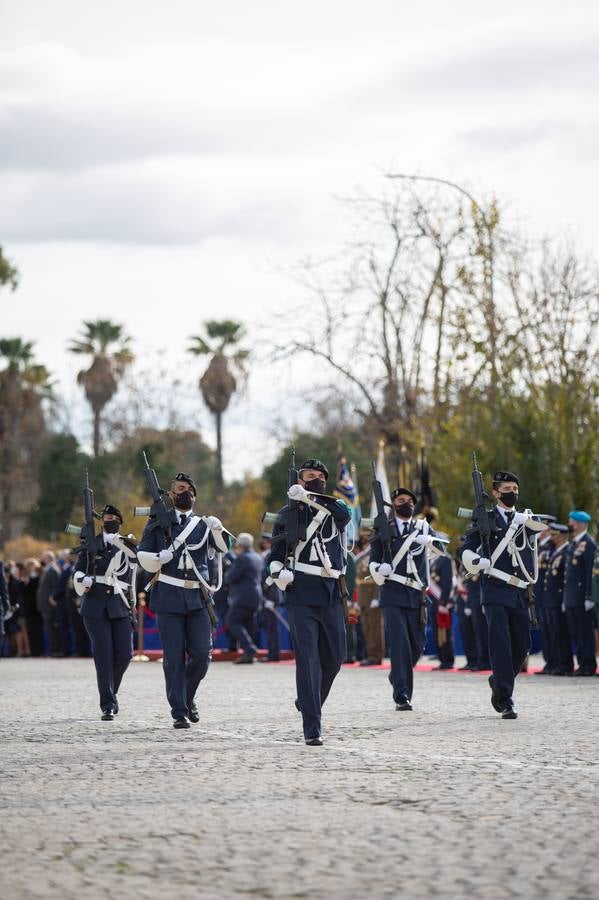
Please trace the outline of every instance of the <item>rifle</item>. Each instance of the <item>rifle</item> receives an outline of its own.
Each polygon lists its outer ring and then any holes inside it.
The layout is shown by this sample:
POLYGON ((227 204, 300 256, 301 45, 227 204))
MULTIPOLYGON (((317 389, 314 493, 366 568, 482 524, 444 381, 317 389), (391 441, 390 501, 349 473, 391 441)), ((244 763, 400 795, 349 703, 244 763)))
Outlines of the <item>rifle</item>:
POLYGON ((496 530, 492 519, 493 511, 487 509, 485 501, 491 499, 485 491, 483 481, 482 474, 478 468, 475 451, 472 455, 473 466, 472 476, 475 500, 475 505, 472 515, 472 520, 480 535, 483 558, 491 559, 490 539, 491 533, 496 530))
POLYGON ((74 549, 74 553, 80 553, 85 551, 87 555, 86 575, 95 576, 95 557, 96 553, 95 548, 95 530, 94 519, 101 519, 100 515, 94 511, 94 501, 93 492, 90 486, 88 470, 86 468, 86 482, 83 491, 83 502, 84 508, 85 524, 81 527, 76 526, 69 523, 65 529, 65 533, 78 535, 80 539, 80 545, 74 549))
POLYGON ((419 493, 419 498, 415 506, 414 515, 417 516, 422 515, 429 520, 436 518, 438 502, 437 494, 431 483, 430 472, 427 461, 425 447, 421 447, 420 454, 420 467, 419 478, 420 482, 419 493))
POLYGON ((385 510, 385 507, 392 509, 392 505, 385 501, 383 497, 381 484, 376 475, 376 467, 374 462, 372 462, 373 482, 372 481, 373 494, 377 511, 376 515, 373 522, 375 534, 382 542, 384 554, 384 561, 392 564, 393 555, 392 552, 392 542, 394 537, 397 536, 397 526, 394 519, 392 524, 385 510), (396 533, 394 536, 394 528, 396 533))
MULTIPOLYGON (((298 543, 306 540, 307 525, 305 516, 301 515, 300 505, 299 501, 288 498, 287 505, 286 530, 273 538, 273 545, 278 542, 285 541, 285 567, 294 572, 295 566, 295 553, 298 543)), ((287 489, 298 482, 298 472, 296 465, 295 447, 292 447, 290 453, 290 464, 288 468, 287 489)), ((266 513, 262 520, 272 522, 273 518, 278 522, 278 516, 266 513)))

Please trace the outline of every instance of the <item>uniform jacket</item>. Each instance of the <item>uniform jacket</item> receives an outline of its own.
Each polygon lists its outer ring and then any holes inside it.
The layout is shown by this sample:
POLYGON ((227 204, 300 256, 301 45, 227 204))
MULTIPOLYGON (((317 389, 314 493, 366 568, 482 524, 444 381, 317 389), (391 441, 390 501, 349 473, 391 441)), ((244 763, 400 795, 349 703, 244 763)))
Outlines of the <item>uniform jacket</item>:
POLYGON ((568 547, 567 542, 553 551, 548 564, 546 568, 544 582, 544 604, 545 608, 560 608, 563 602, 563 593, 566 555, 568 547))
MULTIPOLYGON (((343 502, 328 500, 323 502, 330 513, 326 518, 315 537, 308 542, 299 555, 298 562, 317 566, 321 565, 314 546, 317 540, 322 541, 327 552, 333 568, 342 572, 345 568, 346 562, 342 539, 343 534, 351 518, 351 513, 343 502)), ((294 581, 286 588, 284 595, 285 605, 295 605, 320 606, 331 605, 340 601, 340 587, 337 579, 295 571, 294 581)), ((277 522, 273 526, 270 562, 279 562, 285 564, 286 543, 284 539, 276 539, 285 532, 289 508, 285 507, 279 511, 277 522)), ((307 527, 319 510, 300 502, 299 511, 307 527)))
POLYGON ((436 596, 437 591, 431 595, 441 606, 447 606, 452 604, 453 577, 452 560, 447 553, 432 560, 430 567, 430 579, 441 593, 439 597, 436 596))
POLYGON ((583 608, 585 601, 592 599, 592 580, 594 560, 597 545, 586 531, 578 540, 573 540, 569 543, 565 563, 564 586, 564 600, 566 609, 583 608))
POLYGON ((60 577, 60 571, 56 563, 52 563, 45 567, 39 579, 36 602, 38 611, 43 614, 49 612, 55 608, 49 602, 49 598, 54 596, 60 577))
POLYGON ((545 577, 549 567, 554 548, 553 541, 549 538, 544 539, 540 538, 538 545, 538 580, 534 587, 534 591, 535 601, 537 609, 541 609, 545 604, 544 596, 545 594, 545 577))
MULTIPOLYGON (((200 588, 184 588, 155 580, 148 595, 151 611, 158 612, 184 614, 201 608, 207 604, 200 588)), ((149 519, 143 533, 138 550, 158 553, 162 549, 171 549, 162 527, 153 519, 149 519)), ((217 551, 211 534, 208 538, 200 549, 189 551, 196 568, 205 580, 209 583, 208 553, 212 555, 217 551)), ((183 556, 185 547, 180 546, 175 552, 172 560, 162 566, 160 573, 180 579, 198 580, 192 568, 179 568, 179 562, 183 556)), ((205 522, 200 520, 185 542, 188 547, 201 543, 207 529, 205 522)), ((177 512, 173 508, 170 512, 171 524, 171 535, 173 539, 183 532, 187 524, 186 517, 180 524, 177 512)))
MULTIPOLYGON (((526 589, 513 586, 486 574, 482 573, 480 577, 481 587, 481 599, 483 604, 497 604, 515 608, 523 608, 526 604, 526 589)), ((506 547, 494 564, 494 568, 521 579, 525 580, 518 563, 514 564, 511 555, 506 547)), ((496 530, 491 533, 490 540, 491 555, 503 539, 508 529, 508 525, 502 514, 496 507, 494 513, 494 519, 496 530)), ((526 537, 526 545, 520 552, 522 560, 527 571, 532 575, 534 570, 534 554, 531 544, 534 540, 534 532, 525 529, 526 537)), ((480 535, 478 529, 472 528, 467 535, 461 550, 462 554, 466 550, 471 550, 476 553, 481 552, 480 545, 480 535)), ((523 542, 520 535, 517 539, 519 545, 523 542)))
MULTIPOLYGON (((415 609, 421 605, 422 591, 387 579, 380 588, 380 608, 392 606, 415 609)), ((411 547, 395 569, 395 574, 409 577, 413 577, 408 568, 408 557, 411 555, 416 567, 420 580, 426 587, 428 579, 427 575, 426 548, 422 548, 418 544, 412 543, 411 547)), ((375 538, 370 545, 370 561, 376 563, 387 562, 383 545, 380 539, 375 538)), ((409 522, 409 529, 405 537, 396 535, 391 542, 391 555, 393 559, 404 543, 416 527, 414 519, 409 522)), ((429 535, 434 536, 434 529, 429 529, 429 535)))
MULTIPOLYGON (((102 619, 106 612, 110 619, 124 618, 131 615, 131 607, 125 603, 119 594, 115 593, 112 585, 95 583, 90 589, 82 595, 79 612, 82 616, 94 619, 102 619)), ((103 538, 103 531, 95 537, 93 564, 87 549, 80 553, 75 566, 75 572, 83 572, 91 576, 104 576, 111 562, 117 554, 123 554, 114 545, 106 544, 103 538)), ((119 581, 130 585, 132 575, 131 568, 129 564, 123 574, 118 576, 119 581)), ((122 589, 125 596, 129 598, 129 589, 122 589)))
POLYGON ((257 610, 260 604, 262 597, 261 585, 263 569, 263 558, 251 549, 242 552, 237 556, 225 575, 225 579, 229 590, 229 604, 250 609, 257 610))

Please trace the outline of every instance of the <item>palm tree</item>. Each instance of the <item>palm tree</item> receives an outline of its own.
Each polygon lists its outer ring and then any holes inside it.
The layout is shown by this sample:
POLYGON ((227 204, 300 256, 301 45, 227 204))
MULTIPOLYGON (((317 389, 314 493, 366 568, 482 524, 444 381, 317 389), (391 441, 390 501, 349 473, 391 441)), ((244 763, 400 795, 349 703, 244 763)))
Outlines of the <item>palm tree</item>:
POLYGON ((0 342, 0 361, 6 365, 0 370, 0 448, 1 543, 11 539, 15 515, 35 499, 35 477, 32 471, 35 454, 46 429, 42 406, 42 400, 53 397, 49 373, 45 367, 35 362, 32 342, 26 342, 19 338, 2 338, 0 342), (16 497, 20 502, 15 513, 14 502, 16 497))
POLYGON ((92 356, 92 361, 90 367, 77 373, 77 383, 83 386, 86 397, 92 409, 93 417, 93 456, 98 457, 100 450, 100 423, 102 411, 118 390, 120 377, 135 358, 127 345, 131 339, 126 335, 122 326, 108 320, 99 319, 94 321, 83 321, 83 333, 80 338, 72 341, 68 349, 72 353, 92 356), (109 350, 115 345, 115 349, 109 350))
POLYGON ((16 267, 12 265, 10 261, 4 256, 2 246, 0 246, 0 287, 7 285, 14 291, 17 287, 19 279, 19 273, 16 267))
POLYGON ((245 335, 245 329, 242 323, 230 320, 209 320, 204 323, 206 337, 199 335, 191 336, 192 345, 187 351, 197 356, 211 356, 208 366, 199 381, 199 387, 206 405, 215 418, 217 447, 216 455, 217 459, 216 486, 218 495, 222 495, 223 487, 222 460, 222 418, 238 386, 233 370, 244 379, 247 377, 246 362, 249 356, 249 350, 240 349, 238 345, 245 335))

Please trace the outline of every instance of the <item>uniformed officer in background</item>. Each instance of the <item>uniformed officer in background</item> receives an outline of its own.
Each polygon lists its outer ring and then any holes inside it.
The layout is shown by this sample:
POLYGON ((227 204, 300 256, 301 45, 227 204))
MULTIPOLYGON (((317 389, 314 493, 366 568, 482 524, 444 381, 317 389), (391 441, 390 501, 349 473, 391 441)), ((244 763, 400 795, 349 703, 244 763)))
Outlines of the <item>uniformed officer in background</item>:
MULTIPOLYGON (((454 607, 453 596, 453 561, 451 555, 445 551, 435 556, 430 565, 430 575, 428 591, 433 601, 432 606, 432 614, 435 626, 433 630, 439 662, 438 670, 449 670, 454 668, 455 656, 452 626, 452 611, 454 607)), ((448 535, 437 531, 437 537, 447 539, 448 535)))
POLYGON ((129 665, 133 653, 132 638, 132 611, 136 604, 135 585, 136 553, 134 545, 118 533, 123 520, 120 510, 112 504, 106 504, 101 513, 102 529, 95 539, 95 546, 82 551, 78 557, 73 578, 73 586, 81 601, 79 610, 91 641, 103 721, 111 721, 119 711, 117 695, 124 674, 129 665))
POLYGON ((592 517, 584 510, 575 510, 570 513, 568 524, 571 540, 566 553, 564 584, 564 603, 570 634, 575 646, 575 653, 578 667, 570 675, 591 677, 596 674, 595 635, 595 607, 592 595, 592 581, 594 560, 597 546, 587 531, 592 517))
POLYGON ((565 612, 563 607, 564 601, 564 585, 565 563, 568 544, 568 525, 551 523, 549 527, 554 548, 545 571, 544 600, 544 610, 547 662, 545 674, 561 676, 570 674, 573 670, 572 644, 565 612))

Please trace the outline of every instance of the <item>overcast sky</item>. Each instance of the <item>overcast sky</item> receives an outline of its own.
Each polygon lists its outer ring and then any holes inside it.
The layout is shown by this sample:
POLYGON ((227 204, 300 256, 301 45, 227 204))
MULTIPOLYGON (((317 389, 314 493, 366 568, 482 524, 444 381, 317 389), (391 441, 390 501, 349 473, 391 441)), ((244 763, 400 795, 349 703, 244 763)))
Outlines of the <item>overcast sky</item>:
MULTIPOLYGON (((420 3, 339 0, 179 2, 34 2, 0 0, 0 243, 23 274, 18 292, 1 296, 1 333, 35 340, 39 359, 51 368, 72 405, 76 430, 85 438, 86 425, 72 380, 78 361, 65 356, 65 344, 83 318, 108 317, 123 323, 136 339, 134 347, 147 368, 157 356, 192 385, 202 368, 185 355, 185 335, 199 332, 203 319, 226 315, 247 320, 254 339, 268 310, 292 308, 302 292, 281 272, 306 254, 316 257, 340 248, 345 236, 345 221, 336 197, 379 186, 382 172, 392 169, 437 175, 460 181, 483 199, 494 193, 506 204, 510 217, 533 235, 567 230, 587 250, 596 253, 599 137, 599 5, 595 0, 483 3, 460 1, 420 3)), ((274 391, 269 373, 261 371, 230 416, 228 473, 259 468, 256 459, 275 450, 269 399, 280 408, 281 392, 296 385, 292 374, 274 391)), ((210 421, 199 403, 190 420, 211 437, 210 421)))

